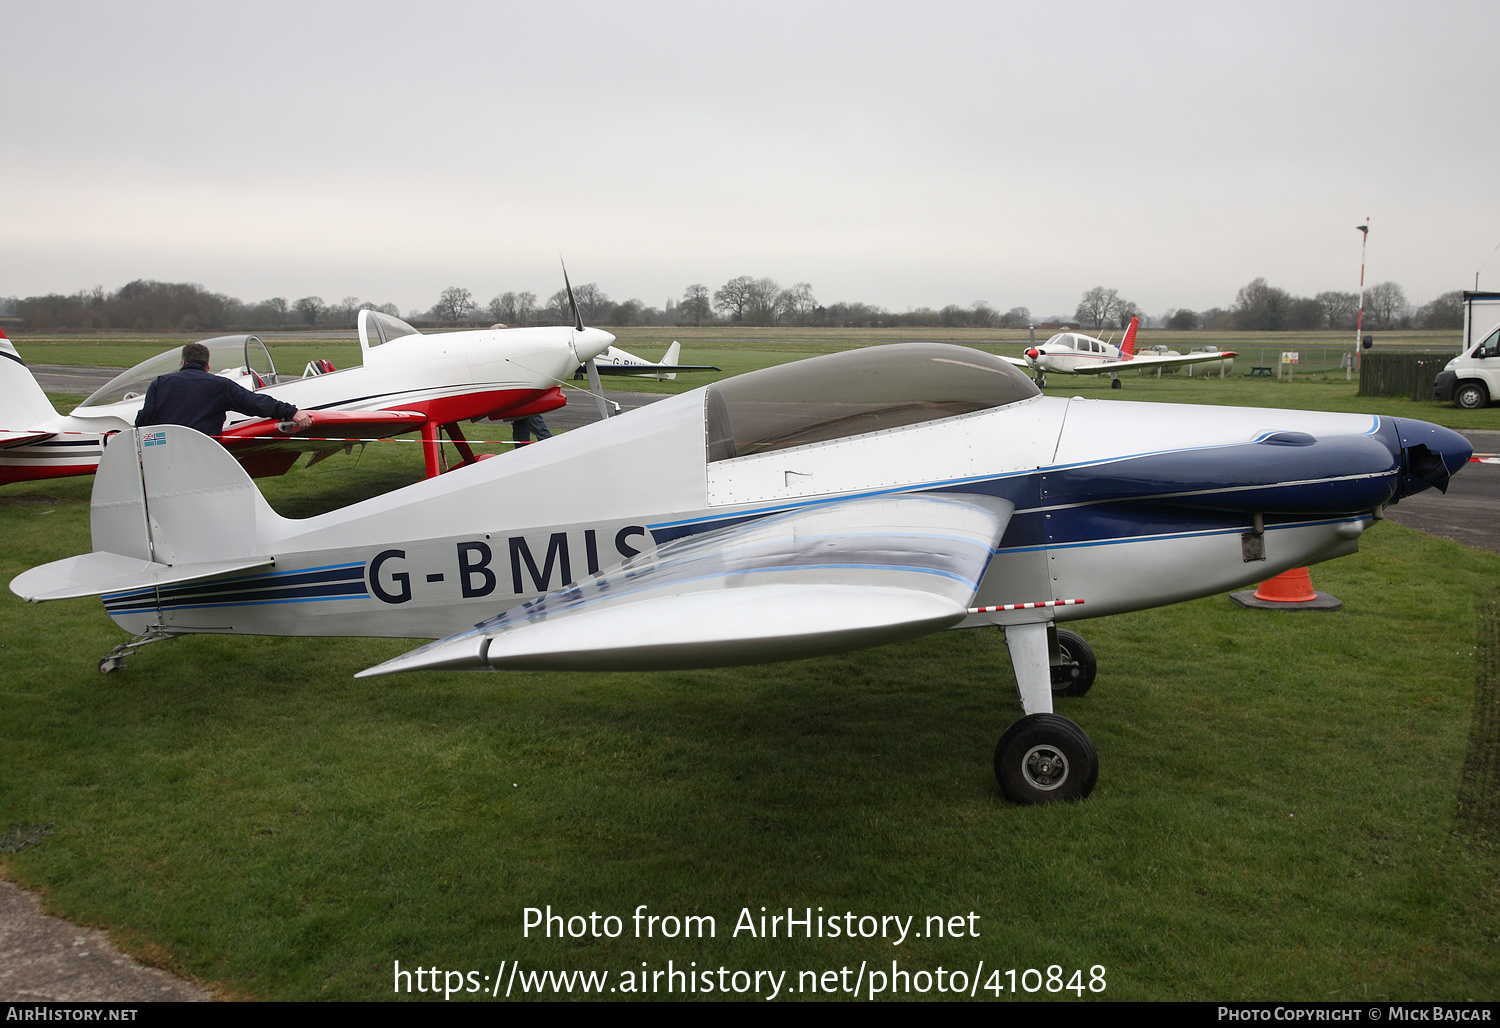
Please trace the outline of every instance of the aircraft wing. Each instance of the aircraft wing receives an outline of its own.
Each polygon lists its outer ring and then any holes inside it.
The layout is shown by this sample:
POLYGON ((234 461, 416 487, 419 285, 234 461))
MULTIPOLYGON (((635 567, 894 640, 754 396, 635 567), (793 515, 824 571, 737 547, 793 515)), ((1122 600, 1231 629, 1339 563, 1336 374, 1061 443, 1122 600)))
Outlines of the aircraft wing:
POLYGON ((1175 356, 1136 355, 1128 360, 1106 361, 1094 365, 1074 367, 1071 373, 1094 375, 1116 373, 1125 370, 1187 365, 1234 358, 1238 353, 1231 351, 1197 353, 1175 356))
POLYGON ((0 431, 0 449, 16 446, 39 441, 52 437, 56 433, 48 431, 0 431))
POLYGON ((1016 367, 1029 370, 1032 366, 1025 360, 1020 358, 1016 358, 997 353, 992 355, 1016 367))
POLYGON ((308 444, 302 448, 322 448, 311 444, 321 441, 327 443, 328 437, 343 438, 382 438, 419 430, 427 420, 427 415, 417 411, 308 411, 314 421, 309 428, 284 431, 281 426, 286 423, 267 418, 246 422, 226 430, 220 438, 227 447, 239 443, 274 441, 308 444))
POLYGON ((671 541, 583 582, 543 596, 456 634, 359 673, 359 677, 422 669, 672 669, 796 659, 896 641, 951 627, 964 617, 1014 508, 1010 501, 979 495, 917 493, 820 504, 671 541))
POLYGON ((596 370, 600 376, 617 375, 632 375, 697 371, 721 371, 722 369, 716 366, 677 365, 657 364, 641 364, 637 365, 596 363, 596 370))

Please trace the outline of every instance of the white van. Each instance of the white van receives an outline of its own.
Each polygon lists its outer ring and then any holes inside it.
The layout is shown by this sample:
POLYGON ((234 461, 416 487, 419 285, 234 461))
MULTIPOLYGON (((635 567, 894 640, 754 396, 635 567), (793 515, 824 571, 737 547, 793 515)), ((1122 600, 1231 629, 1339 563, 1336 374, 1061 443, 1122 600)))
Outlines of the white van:
POLYGON ((1460 408, 1479 409, 1500 398, 1500 293, 1464 291, 1465 309, 1464 341, 1460 355, 1449 362, 1437 375, 1434 385, 1434 397, 1439 401, 1453 400, 1460 408))

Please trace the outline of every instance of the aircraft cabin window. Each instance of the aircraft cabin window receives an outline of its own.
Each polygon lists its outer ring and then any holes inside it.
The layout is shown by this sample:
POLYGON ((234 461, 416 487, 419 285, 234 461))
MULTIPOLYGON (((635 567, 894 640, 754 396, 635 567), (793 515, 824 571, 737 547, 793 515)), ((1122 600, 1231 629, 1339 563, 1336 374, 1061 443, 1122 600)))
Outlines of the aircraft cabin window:
POLYGON ((1040 395, 1031 377, 992 354, 951 344, 909 343, 838 353, 742 375, 706 388, 705 411, 708 462, 713 462, 927 422, 1001 406, 1040 395))
POLYGON ((366 309, 360 312, 358 328, 362 339, 367 347, 374 347, 403 336, 420 334, 415 328, 399 318, 379 311, 366 309))
MULTIPOLYGON (((178 346, 150 358, 116 376, 87 398, 80 407, 102 406, 143 397, 151 384, 158 376, 180 370, 182 347, 178 346)), ((200 341, 208 348, 210 369, 215 373, 237 368, 246 369, 261 377, 261 384, 271 384, 277 381, 274 365, 262 341, 256 336, 235 335, 212 338, 200 341)), ((253 381, 245 384, 255 389, 253 381)))

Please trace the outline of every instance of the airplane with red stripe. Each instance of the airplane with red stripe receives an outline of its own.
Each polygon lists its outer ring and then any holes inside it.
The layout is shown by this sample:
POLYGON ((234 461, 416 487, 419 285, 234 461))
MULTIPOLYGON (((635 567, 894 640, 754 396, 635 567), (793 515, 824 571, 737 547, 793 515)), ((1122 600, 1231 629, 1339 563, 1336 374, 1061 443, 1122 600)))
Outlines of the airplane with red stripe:
MULTIPOLYGON (((308 411, 314 419, 309 427, 230 412, 220 439, 253 477, 283 474, 306 452, 318 461, 351 445, 345 440, 380 438, 420 431, 429 478, 444 470, 440 435, 447 434, 466 465, 478 460, 460 428, 461 421, 512 419, 554 410, 567 402, 561 390, 582 363, 603 417, 609 414, 593 370, 594 360, 616 341, 608 331, 584 327, 575 309, 574 326, 500 329, 424 334, 397 317, 370 310, 360 311, 357 324, 362 362, 341 370, 325 359, 310 361, 299 375, 278 371, 264 342, 253 334, 209 338, 210 371, 308 411)), ((179 370, 180 348, 170 349, 119 374, 66 415, 56 411, 11 341, 0 333, 0 484, 94 473, 109 437, 131 427, 149 386, 158 376, 179 370)))
POLYGON ((1119 371, 1130 369, 1159 369, 1233 358, 1237 354, 1229 351, 1217 351, 1174 356, 1136 354, 1135 341, 1139 320, 1133 316, 1120 346, 1082 333, 1066 332, 1055 334, 1040 346, 1033 346, 1024 351, 1024 359, 1004 357, 1010 364, 1031 369, 1039 387, 1045 387, 1047 374, 1107 375, 1111 377, 1111 388, 1120 388, 1119 371))

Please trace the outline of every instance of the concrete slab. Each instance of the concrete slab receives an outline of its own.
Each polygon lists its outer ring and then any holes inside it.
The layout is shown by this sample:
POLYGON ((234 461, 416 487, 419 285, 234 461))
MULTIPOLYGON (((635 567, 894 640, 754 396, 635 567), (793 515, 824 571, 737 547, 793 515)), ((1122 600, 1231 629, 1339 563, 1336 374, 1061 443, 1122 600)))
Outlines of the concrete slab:
POLYGON ((96 1002, 209 1001, 213 997, 200 987, 154 968, 144 966, 115 948, 102 931, 80 927, 40 912, 40 898, 0 879, 0 1002, 96 1002))

